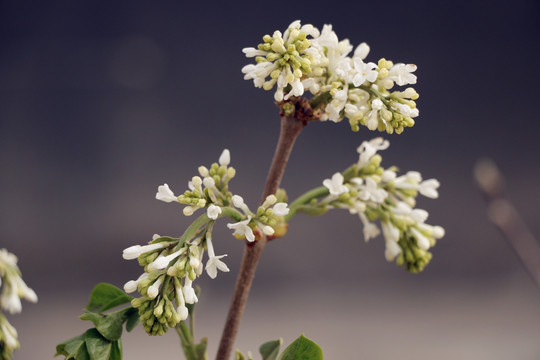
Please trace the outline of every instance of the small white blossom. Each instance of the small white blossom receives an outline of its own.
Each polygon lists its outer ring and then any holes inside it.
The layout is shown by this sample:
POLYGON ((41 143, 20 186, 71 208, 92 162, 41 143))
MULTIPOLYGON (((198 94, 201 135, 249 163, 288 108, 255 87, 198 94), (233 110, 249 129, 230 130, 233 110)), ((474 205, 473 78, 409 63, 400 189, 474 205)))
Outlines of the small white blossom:
POLYGON ((416 84, 417 80, 416 75, 412 74, 417 69, 416 65, 412 64, 406 64, 400 63, 394 65, 389 71, 388 75, 385 80, 390 80, 394 81, 397 85, 401 86, 409 84, 416 84))
POLYGON ((290 210, 287 203, 280 202, 275 204, 272 209, 273 210, 273 214, 279 216, 284 216, 288 214, 290 210))
POLYGON ((388 140, 384 140, 382 137, 378 137, 369 141, 365 141, 359 146, 357 150, 360 155, 359 160, 356 166, 360 169, 367 165, 372 157, 376 154, 378 150, 384 150, 388 148, 390 144, 388 140))
POLYGON ((438 192, 437 190, 440 185, 440 183, 435 179, 428 179, 430 180, 426 180, 419 184, 418 189, 418 190, 422 195, 433 199, 438 198, 438 192))
POLYGON ((173 260, 184 253, 186 249, 185 248, 181 248, 181 249, 169 255, 165 256, 159 255, 153 262, 148 265, 148 271, 151 272, 155 270, 161 270, 167 268, 168 264, 173 260))
POLYGON ((361 85, 366 81, 373 82, 377 79, 378 73, 375 69, 377 65, 371 62, 367 63, 368 64, 364 63, 362 59, 358 57, 354 59, 354 68, 356 72, 352 80, 353 85, 357 87, 361 85))
POLYGON ((12 286, 10 286, 9 290, 7 289, 4 290, 0 298, 0 306, 11 314, 20 313, 22 310, 22 304, 20 298, 17 293, 16 288, 12 286))
POLYGON ((222 210, 219 206, 212 204, 208 207, 207 212, 207 216, 211 219, 216 220, 222 212, 222 210))
POLYGON ((264 208, 267 208, 275 204, 277 200, 276 196, 272 194, 273 195, 268 195, 265 200, 261 206, 264 208))
POLYGON ((337 196, 341 194, 349 192, 349 189, 343 184, 344 180, 343 176, 342 174, 338 172, 333 175, 331 179, 326 179, 323 181, 323 185, 328 189, 331 195, 337 196))
POLYGON ((0 332, 3 338, 2 341, 5 345, 7 350, 12 352, 19 348, 19 343, 17 339, 18 335, 16 329, 4 319, 0 325, 0 332))
POLYGON ((385 256, 386 260, 390 262, 394 260, 402 251, 402 250, 398 243, 394 241, 388 239, 385 243, 385 256))
POLYGON ((228 255, 221 255, 219 256, 210 257, 208 261, 207 262, 205 269, 206 270, 208 275, 213 279, 217 277, 217 271, 218 269, 224 272, 228 272, 230 271, 226 264, 222 261, 220 259, 228 255))
POLYGON ((420 249, 427 250, 430 248, 430 242, 428 238, 426 237, 419 231, 415 228, 413 227, 412 226, 411 231, 416 239, 417 245, 420 249))
POLYGON ((379 204, 383 202, 389 194, 383 189, 378 187, 377 182, 370 177, 367 177, 365 181, 365 185, 361 186, 359 191, 358 196, 361 200, 368 201, 372 201, 379 204))
POLYGON ((192 280, 189 279, 189 277, 186 277, 184 285, 183 290, 185 301, 188 304, 193 304, 198 302, 198 299, 192 286, 192 280))
POLYGON ((167 242, 162 242, 154 244, 153 244, 141 246, 142 245, 135 245, 127 248, 123 250, 123 258, 127 260, 137 259, 138 257, 144 253, 145 253, 168 246, 170 244, 167 242))
POLYGON ((145 272, 136 280, 131 280, 126 283, 123 288, 126 293, 131 293, 137 290, 137 288, 140 282, 148 278, 149 274, 146 272, 145 272))
POLYGON ((253 231, 248 225, 251 220, 251 215, 250 217, 249 214, 247 219, 236 223, 228 224, 226 225, 230 229, 234 229, 234 233, 233 234, 238 237, 245 237, 249 242, 253 242, 255 239, 253 231))
POLYGON ((367 43, 364 42, 357 46, 357 47, 354 52, 354 58, 359 58, 362 60, 366 58, 369 53, 370 49, 370 48, 367 43))
POLYGON ((219 158, 219 164, 226 167, 229 165, 230 161, 230 153, 228 149, 224 149, 222 153, 219 158))
POLYGON ((177 308, 177 312, 179 315, 181 320, 186 320, 189 314, 189 312, 185 304, 184 293, 183 295, 182 288, 180 287, 176 287, 177 303, 178 307, 177 308))
POLYGON ((396 243, 398 242, 400 237, 400 233, 399 229, 394 226, 391 222, 382 222, 381 224, 383 235, 387 241, 395 242, 396 243))
POLYGON ((224 272, 228 272, 230 271, 226 264, 222 261, 220 259, 227 256, 226 254, 224 255, 216 256, 214 250, 211 238, 207 237, 207 244, 209 259, 207 262, 205 269, 206 269, 208 275, 213 279, 217 277, 217 271, 218 269, 224 272))
POLYGON ((260 227, 263 232, 266 236, 270 236, 274 234, 275 231, 274 230, 271 226, 267 225, 261 225, 260 227))
POLYGON ((233 195, 232 198, 233 206, 242 210, 245 214, 249 214, 251 213, 248 207, 244 202, 244 200, 241 196, 237 195, 233 195))
POLYGON ((161 276, 149 287, 148 286, 147 295, 150 299, 152 299, 156 298, 159 293, 159 290, 164 278, 165 277, 161 276))
POLYGON ((178 201, 178 199, 168 186, 169 185, 165 183, 165 184, 158 187, 158 191, 156 194, 156 199, 166 202, 171 202, 178 201))
POLYGON ((380 234, 380 231, 378 227, 373 223, 369 221, 364 213, 360 213, 358 214, 363 224, 363 233, 365 242, 367 242, 372 238, 374 238, 380 234))
POLYGON ((305 37, 310 36, 316 39, 320 34, 318 30, 310 24, 301 26, 298 20, 290 24, 285 32, 275 31, 272 36, 265 36, 260 50, 250 47, 243 50, 247 57, 257 57, 257 64, 250 64, 243 67, 242 71, 246 80, 253 79, 255 86, 270 90, 277 84, 277 88, 273 98, 277 101, 287 100, 292 96, 300 96, 304 94, 303 77, 311 74, 312 71, 322 60, 321 49, 305 37), (285 88, 290 85, 291 90, 285 95, 285 88))
POLYGON ((209 175, 210 174, 208 169, 204 166, 200 166, 198 169, 199 174, 204 178, 204 177, 208 177, 209 175))

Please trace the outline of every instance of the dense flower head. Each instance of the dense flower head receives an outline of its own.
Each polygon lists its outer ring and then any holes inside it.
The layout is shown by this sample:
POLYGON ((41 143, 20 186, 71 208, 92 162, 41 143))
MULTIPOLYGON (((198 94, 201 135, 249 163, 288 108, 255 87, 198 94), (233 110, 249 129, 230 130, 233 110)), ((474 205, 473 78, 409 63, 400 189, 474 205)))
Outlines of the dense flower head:
POLYGON ((270 90, 277 84, 274 97, 277 102, 286 101, 293 96, 305 96, 307 92, 312 93, 310 103, 315 111, 313 120, 340 122, 347 117, 353 131, 358 131, 361 125, 371 130, 401 133, 405 127, 414 126, 414 120, 419 114, 415 101, 419 94, 411 87, 401 90, 394 89, 395 86, 408 86, 416 83, 416 65, 392 62, 383 58, 376 62, 365 61, 371 48, 365 43, 361 43, 354 50, 348 39, 339 40, 331 25, 324 25, 321 32, 311 24, 303 25, 297 20, 288 27, 283 36, 279 31, 274 32, 273 36, 267 35, 263 38, 264 42, 256 48, 248 48, 242 49, 247 57, 255 57, 257 63, 246 65, 242 70, 245 79, 252 79, 256 87, 262 87, 266 90, 270 90))
POLYGON ((163 202, 184 204, 183 215, 190 216, 200 209, 207 209, 188 228, 180 238, 162 236, 155 234, 148 244, 131 246, 123 250, 123 258, 127 260, 138 259, 139 264, 144 267, 144 272, 135 280, 128 281, 124 286, 124 290, 129 293, 137 291, 142 295, 131 302, 138 310, 143 327, 150 335, 161 335, 189 316, 187 304, 198 303, 198 296, 193 285, 194 281, 203 274, 204 269, 210 278, 216 278, 219 271, 228 272, 229 268, 222 259, 228 255, 216 255, 212 238, 213 227, 216 221, 225 216, 237 221, 227 225, 236 237, 250 241, 260 239, 263 235, 275 237, 275 228, 280 228, 280 235, 283 235, 283 218, 289 211, 286 203, 277 201, 276 195, 270 195, 255 213, 251 212, 241 196, 232 193, 229 189, 229 183, 236 173, 235 169, 230 166, 231 159, 229 150, 225 149, 220 156, 218 162, 212 164, 208 167, 200 166, 197 174, 187 183, 188 190, 177 197, 167 184, 159 186, 155 198, 163 202), (204 256, 207 252, 208 258, 205 265, 204 256))
POLYGON ((317 215, 316 208, 321 212, 334 208, 348 209, 351 214, 357 214, 363 224, 363 234, 366 242, 382 233, 386 243, 385 256, 388 261, 395 261, 399 265, 404 265, 410 272, 419 272, 428 264, 432 256, 429 249, 435 245, 436 241, 444 236, 444 229, 439 226, 430 225, 425 222, 429 215, 427 211, 415 208, 416 202, 416 197, 420 194, 430 198, 437 198, 439 183, 436 179, 424 180, 419 172, 410 171, 398 177, 396 167, 384 168, 380 165, 382 158, 376 152, 388 148, 389 142, 380 138, 377 138, 363 142, 358 148, 359 160, 343 173, 337 173, 330 179, 325 180, 323 184, 328 190, 328 195, 315 204, 310 204, 310 211, 317 215), (376 222, 380 222, 380 228, 376 222))
POLYGON ((10 359, 14 351, 19 348, 19 344, 16 329, 11 325, 3 314, 4 310, 11 314, 20 313, 22 310, 21 298, 34 303, 38 300, 36 293, 30 288, 26 284, 21 277, 21 273, 17 264, 18 260, 16 256, 5 249, 0 249, 0 359, 10 359))
POLYGON ((275 31, 272 36, 266 34, 263 38, 263 43, 259 44, 257 48, 248 47, 243 50, 247 57, 255 57, 257 64, 246 65, 242 70, 245 79, 253 79, 255 86, 269 90, 276 85, 275 100, 279 101, 286 100, 292 96, 302 96, 304 89, 301 79, 312 73, 321 60, 320 51, 314 47, 308 37, 319 37, 319 31, 311 25, 301 25, 299 21, 293 21, 283 34, 279 31, 275 31))

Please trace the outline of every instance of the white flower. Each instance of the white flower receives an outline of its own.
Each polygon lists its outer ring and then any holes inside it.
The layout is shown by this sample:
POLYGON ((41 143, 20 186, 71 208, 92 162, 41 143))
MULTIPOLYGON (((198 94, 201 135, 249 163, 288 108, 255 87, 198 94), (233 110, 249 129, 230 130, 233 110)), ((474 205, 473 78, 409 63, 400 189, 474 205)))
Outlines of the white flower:
POLYGON ((391 241, 396 243, 398 242, 400 237, 400 233, 399 229, 394 226, 391 222, 381 222, 381 224, 383 235, 387 241, 391 241))
POLYGON ((409 214, 413 221, 417 223, 424 223, 427 219, 429 215, 429 214, 426 210, 420 209, 413 209, 409 214))
POLYGON ((445 236, 445 231, 443 227, 439 226, 433 226, 423 223, 419 223, 418 225, 417 223, 417 228, 422 232, 427 234, 435 239, 439 239, 445 236))
POLYGON ((367 242, 372 238, 377 237, 380 233, 380 231, 377 226, 373 223, 369 221, 364 213, 359 213, 358 215, 362 222, 364 227, 363 229, 363 233, 365 242, 367 242))
POLYGON ((238 237, 245 237, 249 242, 253 242, 255 239, 254 235, 252 230, 248 225, 251 220, 251 215, 250 217, 249 214, 247 219, 236 223, 228 224, 227 225, 228 229, 233 229, 235 230, 233 234, 238 237))
POLYGON ((3 248, 4 249, 0 249, 0 264, 2 263, 7 267, 17 267, 17 264, 18 260, 16 256, 5 249, 3 248))
POLYGON ((2 335, 3 339, 2 339, 6 347, 6 350, 11 351, 13 351, 19 348, 19 343, 17 339, 18 334, 17 333, 16 329, 6 320, 0 324, 0 335, 2 335))
POLYGON ((230 161, 230 153, 228 149, 224 149, 222 153, 219 158, 219 164, 226 167, 229 165, 230 161))
POLYGON ((393 102, 392 105, 393 108, 398 111, 404 116, 413 118, 418 116, 420 111, 416 108, 411 108, 408 104, 404 104, 396 102, 393 102))
POLYGON ((198 299, 192 286, 192 280, 189 279, 189 277, 186 277, 183 289, 184 297, 186 303, 191 304, 198 302, 198 299))
POLYGON ((327 188, 328 188, 331 195, 337 196, 341 194, 349 192, 349 189, 343 184, 344 180, 343 176, 342 174, 338 172, 333 175, 331 179, 326 179, 323 181, 323 185, 327 188))
POLYGON ((222 210, 220 207, 213 204, 212 204, 208 207, 207 212, 207 216, 211 219, 216 220, 222 212, 222 210))
POLYGON ((224 255, 216 256, 214 250, 211 238, 207 237, 207 244, 209 259, 207 262, 205 269, 206 269, 208 275, 213 279, 217 277, 217 271, 218 269, 224 272, 228 272, 230 271, 226 264, 222 261, 220 259, 228 255, 224 255))
POLYGON ((403 251, 397 242, 391 240, 387 240, 385 243, 385 257, 388 262, 392 261, 403 251))
POLYGON ((370 177, 365 178, 365 185, 359 186, 360 190, 358 196, 361 200, 368 201, 370 200, 379 204, 383 202, 389 194, 383 189, 378 187, 377 181, 370 177))
POLYGON ((169 255, 165 256, 159 255, 153 262, 148 265, 148 271, 151 272, 155 270, 161 270, 167 268, 168 264, 173 260, 184 253, 186 249, 185 248, 181 248, 181 249, 169 255))
POLYGON ((371 130, 375 130, 378 128, 379 120, 379 112, 383 107, 383 103, 379 98, 375 99, 371 102, 371 106, 372 110, 367 114, 366 126, 371 130))
POLYGON ((246 214, 247 214, 251 213, 248 207, 244 202, 243 198, 241 196, 237 195, 233 195, 232 198, 233 206, 240 209, 246 214))
POLYGON ((183 208, 183 214, 186 216, 191 216, 198 208, 199 207, 191 206, 187 206, 183 208))
POLYGON ((384 140, 382 137, 378 137, 369 141, 365 141, 358 147, 357 151, 360 155, 359 160, 356 166, 360 169, 367 165, 372 157, 376 154, 378 150, 384 150, 388 148, 390 144, 388 140, 384 140))
POLYGON ((177 312, 182 320, 186 320, 189 314, 187 307, 185 305, 185 301, 183 292, 181 287, 176 287, 177 303, 178 307, 177 308, 177 312))
POLYGON ((208 169, 204 166, 200 166, 198 169, 199 174, 203 177, 208 177, 209 175, 210 174, 208 169))
POLYGON ((20 313, 22 310, 22 306, 21 301, 17 293, 16 287, 11 282, 9 289, 5 289, 2 294, 0 298, 0 306, 11 314, 20 313))
POLYGON ((275 231, 271 226, 267 225, 261 225, 260 227, 263 232, 266 236, 269 236, 273 235, 275 231))
POLYGON ((357 47, 354 52, 354 58, 359 58, 362 60, 366 58, 369 53, 370 49, 370 48, 367 43, 364 42, 357 46, 357 47))
POLYGON ((228 272, 230 271, 226 264, 222 261, 220 259, 228 255, 222 255, 218 256, 210 257, 208 261, 207 262, 205 269, 208 275, 213 279, 217 277, 217 271, 218 269, 224 272, 228 272))
POLYGON ((367 63, 368 64, 364 63, 360 57, 354 59, 354 68, 356 72, 352 80, 353 85, 357 87, 361 85, 366 81, 373 82, 377 79, 378 73, 375 69, 377 65, 371 62, 367 63))
POLYGON ((136 280, 131 280, 126 283, 123 288, 126 293, 131 293, 137 290, 137 288, 140 282, 148 278, 149 274, 146 272, 145 272, 136 280))
POLYGON ((420 183, 418 187, 418 191, 423 195, 429 198, 433 199, 438 198, 438 192, 437 190, 440 185, 440 183, 435 179, 430 179, 424 181, 420 183))
POLYGON ((30 302, 35 303, 39 300, 38 299, 36 293, 32 289, 28 287, 21 277, 15 277, 14 280, 17 290, 17 294, 21 297, 30 302))
POLYGON ((416 75, 412 74, 417 68, 417 66, 413 64, 408 64, 398 63, 393 66, 389 71, 388 75, 384 80, 390 80, 394 81, 397 85, 401 86, 409 84, 416 84, 417 80, 416 75))
POLYGON ((348 89, 343 89, 338 91, 337 91, 333 97, 332 101, 325 107, 325 112, 327 113, 328 119, 334 122, 338 122, 342 120, 341 112, 346 105, 348 98, 348 89))
POLYGON ((130 260, 138 258, 141 254, 149 252, 158 249, 168 246, 170 244, 167 242, 162 242, 143 246, 139 245, 135 245, 127 248, 123 250, 123 258, 127 260, 130 260))
POLYGON ((177 197, 175 195, 171 190, 168 185, 169 184, 165 184, 158 187, 158 191, 156 194, 156 199, 170 203, 168 202, 178 201, 177 197))
POLYGON ((273 214, 279 216, 284 216, 288 214, 290 210, 287 203, 280 202, 275 204, 272 209, 273 210, 273 214))
POLYGON ((304 76, 309 76, 313 68, 321 62, 321 51, 305 37, 310 36, 315 38, 320 35, 318 30, 311 25, 303 25, 297 20, 290 24, 284 34, 276 30, 272 36, 266 36, 260 50, 250 47, 243 50, 247 57, 257 57, 257 65, 250 64, 243 67, 242 71, 246 80, 253 79, 255 86, 270 90, 277 84, 277 88, 273 98, 277 101, 287 100, 291 96, 301 96, 304 92, 304 87, 301 80, 304 76), (288 85, 292 86, 290 92, 284 93, 285 89, 288 85))
POLYGON ((411 231, 416 239, 417 245, 420 249, 427 250, 430 248, 430 242, 428 238, 426 237, 419 231, 415 228, 413 227, 412 226, 411 231))
POLYGON ((156 298, 159 293, 159 289, 164 279, 164 276, 160 276, 149 288, 148 286, 147 295, 150 299, 152 299, 156 298))
POLYGON ((322 30, 320 36, 313 40, 314 45, 317 45, 325 51, 327 57, 323 61, 327 60, 327 66, 328 72, 330 76, 334 75, 337 66, 341 59, 345 58, 349 54, 352 49, 348 39, 341 40, 340 42, 336 34, 332 29, 332 25, 324 25, 322 30))
POLYGON ((273 195, 268 195, 265 200, 261 206, 266 209, 267 208, 275 204, 277 200, 276 196, 272 194, 273 195))

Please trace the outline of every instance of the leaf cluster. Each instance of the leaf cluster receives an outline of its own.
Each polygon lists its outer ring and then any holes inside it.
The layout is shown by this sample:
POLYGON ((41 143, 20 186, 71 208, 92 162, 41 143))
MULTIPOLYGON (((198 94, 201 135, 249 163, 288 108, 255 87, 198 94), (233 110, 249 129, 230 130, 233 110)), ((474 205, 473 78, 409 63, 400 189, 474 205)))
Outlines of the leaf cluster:
POLYGON ((121 337, 124 325, 128 332, 133 330, 139 322, 139 316, 137 310, 131 306, 116 311, 103 313, 118 306, 131 302, 132 297, 126 294, 120 289, 110 284, 104 283, 100 283, 94 287, 91 293, 88 305, 85 308, 86 312, 80 316, 80 320, 91 321, 95 327, 88 330, 83 334, 65 341, 56 346, 56 356, 65 356, 65 360, 122 360, 122 348, 121 337))
MULTIPOLYGON (((321 348, 314 342, 306 337, 303 334, 285 348, 283 352, 279 355, 282 339, 267 342, 260 346, 259 351, 262 357, 262 360, 323 360, 323 353, 321 348)), ((236 350, 235 360, 254 360, 249 352, 247 357, 238 350, 236 350)))

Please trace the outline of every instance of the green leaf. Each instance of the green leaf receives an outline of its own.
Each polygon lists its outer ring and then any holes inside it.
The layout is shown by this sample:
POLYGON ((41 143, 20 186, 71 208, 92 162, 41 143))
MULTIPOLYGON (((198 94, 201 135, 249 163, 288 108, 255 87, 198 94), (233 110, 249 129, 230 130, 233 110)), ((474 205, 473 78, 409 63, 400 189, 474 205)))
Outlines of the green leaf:
POLYGON ((157 238, 151 241, 151 244, 154 244, 162 242, 175 242, 181 239, 179 238, 174 238, 167 236, 164 236, 157 238))
POLYGON ((122 348, 122 344, 121 340, 116 341, 112 342, 111 352, 110 355, 109 360, 122 360, 122 355, 123 351, 122 348))
POLYGON ((134 311, 127 319, 126 324, 126 329, 129 333, 130 332, 138 325, 139 321, 139 316, 138 311, 134 311))
POLYGON ((58 345, 57 344, 55 357, 61 355, 66 356, 66 359, 87 360, 90 360, 90 357, 87 351, 83 333, 82 335, 72 338, 58 345))
POLYGON ((282 343, 282 339, 277 339, 279 340, 270 341, 265 343, 260 346, 259 351, 262 356, 262 360, 276 360, 279 353, 280 347, 282 343))
POLYGON ((106 283, 100 283, 94 287, 91 293, 89 303, 84 309, 91 312, 103 312, 107 310, 111 309, 117 306, 130 302, 133 298, 120 289, 110 284, 106 283))
POLYGON ((195 352, 199 360, 203 360, 207 359, 206 351, 208 339, 205 337, 206 338, 202 338, 200 343, 196 345, 195 346, 195 352))
POLYGON ((86 345, 87 350, 91 360, 109 360, 111 352, 112 346, 112 342, 103 337, 95 328, 89 330, 85 332, 84 337, 86 345))
POLYGON ((66 360, 122 360, 122 345, 120 340, 116 341, 110 341, 105 338, 94 328, 88 330, 83 334, 74 338, 70 339, 56 347, 57 352, 55 356, 62 355, 66 356, 66 360))
POLYGON ((97 314, 92 312, 88 312, 80 316, 81 320, 87 320, 92 321, 96 328, 102 336, 111 341, 119 340, 122 334, 123 324, 133 313, 137 313, 136 309, 132 307, 128 307, 109 314, 97 314))
POLYGON ((303 334, 298 338, 286 348, 279 358, 279 360, 322 360, 323 356, 322 349, 315 343, 311 339, 306 338, 303 334))

